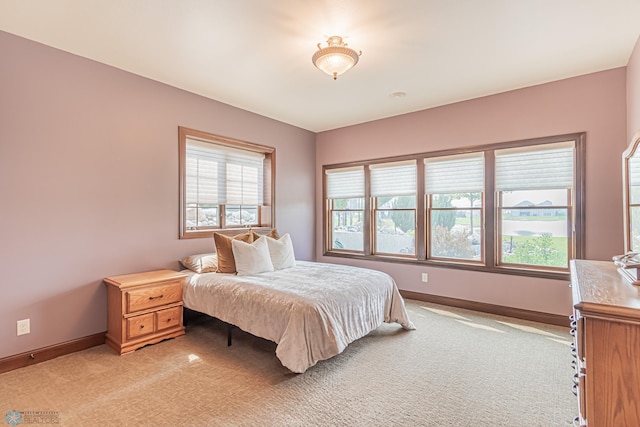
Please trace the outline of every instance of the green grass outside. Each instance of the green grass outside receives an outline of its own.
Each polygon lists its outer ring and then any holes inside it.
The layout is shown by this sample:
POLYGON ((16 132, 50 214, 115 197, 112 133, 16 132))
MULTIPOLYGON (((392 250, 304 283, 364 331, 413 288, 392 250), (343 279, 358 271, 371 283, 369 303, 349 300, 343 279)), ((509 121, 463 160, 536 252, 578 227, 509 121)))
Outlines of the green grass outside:
MULTIPOLYGON (((551 239, 552 243, 551 248, 558 251, 567 253, 567 237, 552 237, 551 239)), ((534 239, 538 236, 513 236, 513 241, 516 246, 528 240, 534 239)), ((512 236, 503 236, 503 242, 510 242, 512 236)))
MULTIPOLYGON (((503 236, 503 243, 509 243, 513 241, 515 253, 511 254, 507 254, 503 252, 503 260, 506 262, 539 265, 545 265, 534 254, 532 259, 519 259, 517 248, 529 241, 534 244, 539 241, 538 236, 503 236)), ((567 260, 568 258, 567 237, 551 237, 549 249, 556 251, 558 253, 554 261, 548 264, 549 266, 558 267, 566 267, 567 260)), ((507 250, 507 245, 503 245, 503 250, 507 250)))

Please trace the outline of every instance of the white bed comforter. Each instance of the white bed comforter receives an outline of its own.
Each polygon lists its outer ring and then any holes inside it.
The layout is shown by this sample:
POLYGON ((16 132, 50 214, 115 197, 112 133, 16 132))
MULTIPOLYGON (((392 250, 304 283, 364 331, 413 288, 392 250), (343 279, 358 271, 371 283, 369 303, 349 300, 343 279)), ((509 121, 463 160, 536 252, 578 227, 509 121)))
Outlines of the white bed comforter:
POLYGON ((416 328, 409 319, 401 296, 393 279, 386 273, 368 269, 332 264, 296 261, 296 267, 250 276, 214 273, 190 273, 184 288, 184 303, 187 308, 210 315, 252 334, 277 343, 276 355, 283 365, 295 373, 302 373, 321 360, 325 360, 342 352, 348 344, 374 330, 384 322, 401 324, 404 329, 411 330, 416 328))

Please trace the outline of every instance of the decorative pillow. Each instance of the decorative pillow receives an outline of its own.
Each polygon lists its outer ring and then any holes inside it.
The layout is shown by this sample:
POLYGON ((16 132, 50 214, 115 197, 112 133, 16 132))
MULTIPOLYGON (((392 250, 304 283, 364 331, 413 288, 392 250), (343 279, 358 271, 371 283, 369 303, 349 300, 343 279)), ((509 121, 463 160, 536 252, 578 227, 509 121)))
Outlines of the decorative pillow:
POLYGON ((217 253, 206 253, 204 254, 200 254, 189 256, 179 261, 184 267, 197 273, 217 272, 217 253))
POLYGON ((270 255, 271 261, 275 270, 290 268, 295 266, 295 257, 291 239, 289 234, 287 233, 277 240, 273 238, 266 236, 266 238, 270 255))
POLYGON ((253 242, 253 232, 249 230, 249 232, 237 235, 232 238, 219 233, 214 233, 214 243, 216 248, 217 260, 217 272, 222 273, 236 273, 236 267, 232 247, 232 241, 237 240, 250 243, 253 242))
MULTIPOLYGON (((268 233, 264 235, 275 239, 279 239, 280 237, 278 233, 277 229, 274 228, 268 233)), ((261 234, 255 232, 255 231, 252 230, 250 231, 253 235, 253 241, 257 240, 261 235, 261 234)))
POLYGON ((232 240, 232 250, 234 255, 236 268, 238 275, 251 275, 265 272, 274 271, 274 267, 272 263, 267 242, 267 237, 264 236, 259 238, 253 243, 246 243, 239 240, 232 240))

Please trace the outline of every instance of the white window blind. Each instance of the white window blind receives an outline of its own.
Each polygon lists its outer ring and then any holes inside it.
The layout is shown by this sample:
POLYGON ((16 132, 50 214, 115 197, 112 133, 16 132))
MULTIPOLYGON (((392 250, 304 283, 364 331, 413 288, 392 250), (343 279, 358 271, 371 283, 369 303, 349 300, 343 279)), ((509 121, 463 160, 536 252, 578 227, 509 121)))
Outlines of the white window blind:
POLYGON ((371 195, 375 197, 416 195, 416 160, 370 165, 371 195))
POLYGON ((440 194, 484 192, 484 154, 480 152, 467 154, 428 158, 424 159, 425 167, 425 191, 429 194, 440 194))
POLYGON ((636 154, 628 159, 627 168, 629 184, 629 203, 634 204, 640 203, 640 156, 636 154))
POLYGON ((496 190, 503 191, 544 189, 568 189, 573 187, 574 175, 574 141, 567 142, 500 150, 496 150, 495 182, 496 190))
POLYGON ((236 149, 221 145, 209 143, 187 138, 186 143, 186 202, 201 204, 220 204, 259 205, 263 204, 263 174, 264 154, 246 150, 236 149))
POLYGON ((636 187, 640 186, 640 156, 634 155, 628 159, 628 166, 629 182, 630 186, 636 187))
POLYGON ((340 199, 359 198, 364 197, 364 169, 361 165, 360 167, 337 169, 330 169, 326 170, 327 180, 327 198, 334 199, 340 199))

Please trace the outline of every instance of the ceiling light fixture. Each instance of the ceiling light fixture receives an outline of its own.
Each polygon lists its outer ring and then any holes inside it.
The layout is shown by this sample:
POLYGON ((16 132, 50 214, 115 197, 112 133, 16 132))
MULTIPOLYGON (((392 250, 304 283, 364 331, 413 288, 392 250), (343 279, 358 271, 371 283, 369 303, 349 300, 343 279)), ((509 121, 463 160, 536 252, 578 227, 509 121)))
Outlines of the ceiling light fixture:
POLYGON ((322 48, 320 43, 317 44, 319 50, 312 56, 312 62, 317 68, 330 75, 336 80, 338 75, 342 74, 356 65, 362 52, 357 52, 352 49, 347 47, 348 45, 342 41, 342 37, 338 36, 331 36, 327 41, 327 47, 322 48))

